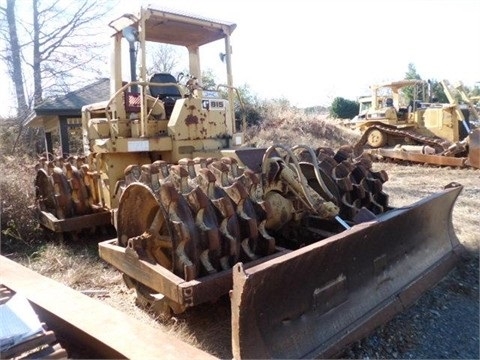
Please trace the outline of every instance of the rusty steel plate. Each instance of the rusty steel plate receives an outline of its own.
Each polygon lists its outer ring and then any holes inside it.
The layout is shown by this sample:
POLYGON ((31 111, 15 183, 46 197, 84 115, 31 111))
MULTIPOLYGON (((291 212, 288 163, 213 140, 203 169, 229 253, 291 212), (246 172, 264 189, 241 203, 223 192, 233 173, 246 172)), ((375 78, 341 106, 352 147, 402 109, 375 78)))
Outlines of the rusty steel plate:
POLYGON ((470 133, 469 138, 469 147, 468 164, 473 167, 478 168, 480 169, 480 128, 477 128, 470 133))

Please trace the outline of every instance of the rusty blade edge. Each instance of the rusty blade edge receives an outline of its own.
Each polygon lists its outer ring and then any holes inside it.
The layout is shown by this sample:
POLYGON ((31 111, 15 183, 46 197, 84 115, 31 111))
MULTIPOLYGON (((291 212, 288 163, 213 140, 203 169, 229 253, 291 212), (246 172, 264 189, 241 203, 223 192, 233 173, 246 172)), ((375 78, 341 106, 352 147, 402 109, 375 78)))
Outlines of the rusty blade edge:
POLYGON ((373 326, 385 321, 401 310, 426 288, 443 276, 443 271, 438 272, 438 279, 428 274, 436 273, 435 269, 449 268, 461 246, 453 231, 451 216, 453 205, 461 190, 461 185, 430 196, 410 206, 394 210, 381 217, 377 221, 358 225, 323 242, 314 244, 245 270, 239 263, 234 270, 234 286, 231 294, 232 306, 232 332, 233 352, 234 358, 299 358, 334 354, 347 343, 352 341, 373 326))

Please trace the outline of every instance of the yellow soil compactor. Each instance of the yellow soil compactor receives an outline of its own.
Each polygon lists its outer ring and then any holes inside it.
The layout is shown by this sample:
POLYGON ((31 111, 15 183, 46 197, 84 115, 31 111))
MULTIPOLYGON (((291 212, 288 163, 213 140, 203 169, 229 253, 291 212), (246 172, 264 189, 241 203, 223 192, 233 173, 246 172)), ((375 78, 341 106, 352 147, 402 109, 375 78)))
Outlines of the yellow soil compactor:
POLYGON ((142 8, 138 14, 125 15, 109 23, 113 33, 111 99, 83 107, 82 123, 85 157, 61 161, 44 161, 39 167, 36 182, 38 209, 53 221, 71 226, 110 214, 118 237, 99 243, 100 257, 121 271, 128 286, 135 287, 139 301, 168 316, 229 295, 231 300, 233 358, 277 358, 330 357, 403 309, 448 272, 458 259, 462 248, 453 231, 451 212, 462 185, 450 184, 437 193, 409 206, 392 209, 382 187, 388 176, 384 171, 373 171, 369 159, 355 156, 348 146, 335 150, 327 148, 314 149, 301 145, 290 148, 277 144, 265 149, 244 147, 241 123, 234 119, 233 104, 238 94, 232 83, 230 38, 236 24, 153 8, 142 8), (146 75, 146 42, 186 46, 189 56, 189 75, 182 80, 165 73, 146 75), (202 89, 200 66, 200 46, 223 39, 227 84, 212 90, 202 89), (131 81, 122 80, 122 47, 125 43, 131 48, 131 81))

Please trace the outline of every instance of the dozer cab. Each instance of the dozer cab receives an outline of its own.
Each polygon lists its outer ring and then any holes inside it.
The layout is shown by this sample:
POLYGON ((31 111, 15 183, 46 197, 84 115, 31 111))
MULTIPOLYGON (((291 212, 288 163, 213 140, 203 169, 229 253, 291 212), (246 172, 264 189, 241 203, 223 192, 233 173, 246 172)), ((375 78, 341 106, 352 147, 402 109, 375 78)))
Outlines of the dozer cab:
POLYGON ((480 167, 480 129, 475 125, 479 118, 478 113, 460 84, 453 88, 447 80, 440 82, 450 103, 446 104, 438 103, 427 90, 429 83, 422 80, 403 80, 395 82, 372 86, 372 96, 359 98, 360 108, 359 115, 354 118, 353 123, 361 132, 362 136, 356 147, 366 146, 369 153, 382 157, 439 165, 464 167, 465 166, 480 167), (463 110, 458 103, 458 96, 465 104, 463 110), (410 92, 408 97, 406 89, 410 92), (471 123, 470 118, 475 121, 471 123))
MULTIPOLYGON (((84 106, 82 122, 85 158, 55 163, 45 162, 39 172, 47 185, 37 196, 38 203, 54 210, 68 208, 70 219, 81 221, 80 205, 90 209, 105 209, 111 213, 118 236, 98 244, 100 257, 121 271, 128 286, 135 288, 138 302, 166 316, 185 312, 194 307, 230 295, 233 358, 279 358, 332 357, 341 351, 345 345, 363 336, 414 301, 422 292, 442 278, 454 265, 462 248, 453 231, 451 211, 463 186, 451 183, 437 193, 409 206, 392 209, 382 186, 389 176, 383 171, 374 171, 368 158, 355 156, 352 147, 314 149, 300 144, 291 148, 276 143, 268 148, 247 148, 243 146, 243 133, 233 115, 234 92, 231 71, 231 36, 236 24, 153 8, 142 8, 138 14, 127 14, 109 23, 113 30, 112 97, 107 101, 84 106), (181 45, 188 49, 191 74, 184 85, 167 75, 150 75, 145 72, 147 42, 181 45), (218 91, 207 91, 202 87, 199 54, 202 45, 219 40, 225 43, 226 98, 218 91), (122 45, 138 50, 140 73, 137 80, 135 62, 128 63, 132 75, 129 81, 122 80, 122 45)), ((46 184, 37 181, 37 188, 46 184)))

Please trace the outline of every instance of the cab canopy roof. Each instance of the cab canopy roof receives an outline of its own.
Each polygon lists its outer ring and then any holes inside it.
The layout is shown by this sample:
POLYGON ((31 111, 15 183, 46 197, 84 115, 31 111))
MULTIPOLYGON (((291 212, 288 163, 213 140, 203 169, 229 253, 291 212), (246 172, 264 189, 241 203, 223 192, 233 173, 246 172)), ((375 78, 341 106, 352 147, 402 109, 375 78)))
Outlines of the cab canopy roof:
POLYGON ((408 86, 420 85, 425 83, 425 81, 423 80, 411 79, 405 79, 407 80, 403 80, 386 83, 378 85, 373 85, 372 88, 374 90, 382 88, 390 88, 394 91, 402 88, 408 86))
POLYGON ((189 47, 192 46, 199 46, 230 36, 236 27, 236 24, 228 22, 210 19, 178 11, 150 7, 146 8, 141 8, 139 14, 126 14, 110 22, 109 26, 115 30, 115 33, 121 32, 125 27, 132 26, 142 32, 142 21, 144 21, 144 28, 145 40, 155 42, 189 47))

